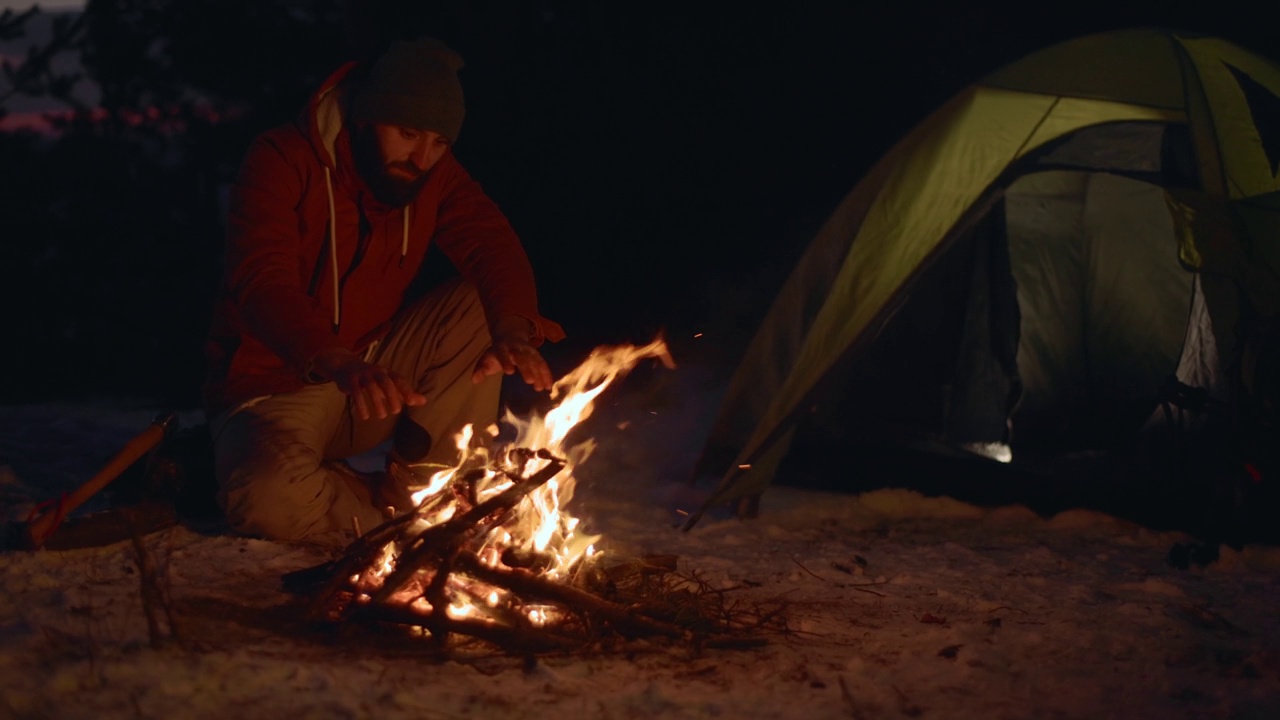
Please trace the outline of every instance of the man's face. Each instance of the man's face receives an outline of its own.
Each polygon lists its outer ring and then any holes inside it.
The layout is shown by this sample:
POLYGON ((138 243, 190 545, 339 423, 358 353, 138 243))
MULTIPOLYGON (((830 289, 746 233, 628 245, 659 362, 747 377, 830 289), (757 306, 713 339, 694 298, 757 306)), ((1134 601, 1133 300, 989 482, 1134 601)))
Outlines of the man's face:
POLYGON ((357 128, 353 133, 353 152, 358 171, 373 193, 381 202, 397 207, 406 205, 413 200, 426 180, 428 172, 448 150, 451 141, 436 132, 386 124, 373 123, 357 128))

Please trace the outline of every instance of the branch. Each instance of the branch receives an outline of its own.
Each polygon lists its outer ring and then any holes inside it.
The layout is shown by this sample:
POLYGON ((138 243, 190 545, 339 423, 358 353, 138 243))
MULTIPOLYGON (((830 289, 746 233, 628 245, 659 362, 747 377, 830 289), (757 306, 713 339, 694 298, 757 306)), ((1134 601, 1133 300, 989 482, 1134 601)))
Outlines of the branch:
MULTIPOLYGON (((2 66, 5 77, 12 86, 8 91, 0 95, 0 105, 19 94, 34 97, 49 96, 64 103, 76 110, 84 110, 88 107, 72 96, 70 92, 83 76, 78 73, 57 73, 53 71, 52 60, 60 53, 76 48, 83 39, 86 25, 85 16, 81 14, 72 19, 61 17, 54 19, 52 37, 44 46, 32 45, 28 47, 25 61, 15 66, 6 61, 2 66)), ((25 36, 25 23, 39 11, 37 6, 32 8, 17 16, 7 10, 0 18, 0 40, 11 40, 25 36)))
POLYGON ((595 615, 618 627, 637 633, 683 638, 688 631, 680 626, 663 622, 641 615, 589 593, 570 586, 546 580, 525 570, 505 570, 485 565, 475 553, 459 553, 455 561, 457 570, 484 582, 508 589, 522 597, 535 598, 558 603, 575 612, 595 615))
POLYGON ((538 628, 505 626, 481 620, 449 618, 446 611, 421 613, 404 606, 390 605, 368 605, 360 608, 359 617, 378 621, 426 628, 435 633, 437 627, 445 632, 475 637, 505 649, 526 652, 542 652, 556 650, 573 650, 584 646, 584 640, 566 636, 538 628))

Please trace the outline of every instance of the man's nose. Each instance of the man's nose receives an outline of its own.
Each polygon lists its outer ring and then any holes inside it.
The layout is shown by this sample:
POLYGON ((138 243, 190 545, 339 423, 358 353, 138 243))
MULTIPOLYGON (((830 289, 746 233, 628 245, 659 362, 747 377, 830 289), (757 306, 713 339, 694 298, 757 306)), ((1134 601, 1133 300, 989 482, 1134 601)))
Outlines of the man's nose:
POLYGON ((413 147, 408 160, 420 171, 425 171, 429 165, 431 147, 430 143, 424 141, 420 141, 413 147))

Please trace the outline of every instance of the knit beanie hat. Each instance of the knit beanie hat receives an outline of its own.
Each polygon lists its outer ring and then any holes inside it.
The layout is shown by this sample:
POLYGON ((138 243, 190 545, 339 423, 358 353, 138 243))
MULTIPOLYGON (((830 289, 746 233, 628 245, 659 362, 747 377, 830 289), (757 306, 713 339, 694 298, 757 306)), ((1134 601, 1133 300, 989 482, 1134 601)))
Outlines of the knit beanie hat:
POLYGON ((438 39, 425 37, 412 41, 397 41, 374 63, 368 76, 353 98, 352 120, 396 125, 437 132, 454 142, 458 137, 465 112, 464 97, 457 73, 463 66, 462 58, 438 39))

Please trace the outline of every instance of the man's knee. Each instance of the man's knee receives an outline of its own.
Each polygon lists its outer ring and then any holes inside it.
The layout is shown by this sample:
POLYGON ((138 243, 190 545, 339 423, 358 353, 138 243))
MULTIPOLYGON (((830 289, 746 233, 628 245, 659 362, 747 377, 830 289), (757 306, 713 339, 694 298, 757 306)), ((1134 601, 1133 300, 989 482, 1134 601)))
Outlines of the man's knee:
POLYGON ((433 304, 444 309, 443 323, 448 327, 474 333, 483 332, 487 340, 488 333, 487 317, 477 288, 470 282, 460 279, 454 279, 442 285, 424 303, 429 306, 433 304))
POLYGON ((283 467, 279 464, 263 463, 249 463, 231 470, 224 478, 219 496, 227 520, 232 529, 239 533, 280 540, 296 540, 321 530, 317 525, 324 517, 323 498, 324 494, 324 481, 317 461, 302 467, 283 467))

